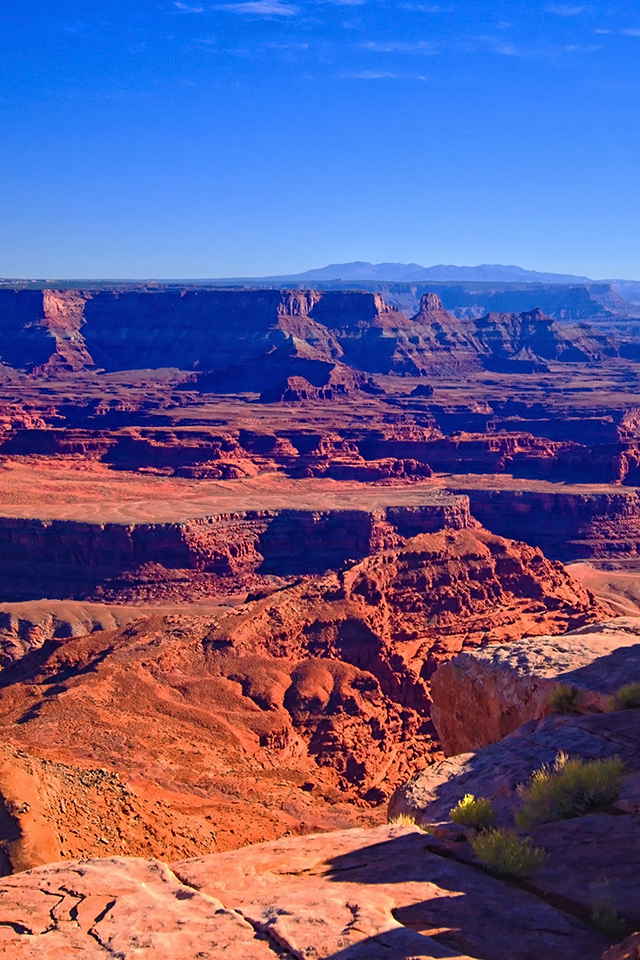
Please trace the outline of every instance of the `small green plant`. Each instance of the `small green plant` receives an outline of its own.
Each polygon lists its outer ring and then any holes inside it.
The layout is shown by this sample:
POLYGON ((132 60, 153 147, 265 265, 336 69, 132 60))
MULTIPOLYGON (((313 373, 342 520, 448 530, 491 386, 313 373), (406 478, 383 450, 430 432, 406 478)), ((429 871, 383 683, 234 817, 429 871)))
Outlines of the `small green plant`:
POLYGON ((570 714, 579 712, 578 710, 579 692, 577 688, 562 684, 560 684, 555 689, 550 697, 549 704, 553 712, 563 714, 570 714))
POLYGON ((494 825, 496 815, 491 801, 481 797, 477 798, 472 794, 466 794, 455 807, 450 810, 449 815, 451 821, 479 832, 488 830, 494 825))
POLYGON ((615 711, 634 709, 640 708, 640 683, 635 682, 620 688, 612 698, 609 704, 610 710, 615 711))
POLYGON ((406 814, 399 814, 388 822, 392 825, 403 826, 412 826, 416 827, 423 832, 428 833, 429 831, 428 826, 417 822, 413 816, 406 814))
POLYGON ((590 920, 593 927, 610 940, 615 941, 622 939, 627 932, 627 923, 619 914, 617 909, 612 901, 610 892, 607 890, 605 895, 595 903, 591 910, 590 916, 590 920))
POLYGON ((624 769, 622 762, 617 757, 585 762, 579 759, 570 760, 562 751, 557 757, 553 766, 546 765, 534 773, 528 785, 518 787, 524 805, 516 815, 516 821, 519 826, 540 824, 578 817, 606 808, 618 798, 624 769))
POLYGON ((479 860, 490 870, 501 875, 520 877, 526 876, 538 870, 546 858, 546 851, 533 845, 533 841, 529 837, 521 838, 513 831, 498 829, 478 834, 471 842, 472 847, 479 860))

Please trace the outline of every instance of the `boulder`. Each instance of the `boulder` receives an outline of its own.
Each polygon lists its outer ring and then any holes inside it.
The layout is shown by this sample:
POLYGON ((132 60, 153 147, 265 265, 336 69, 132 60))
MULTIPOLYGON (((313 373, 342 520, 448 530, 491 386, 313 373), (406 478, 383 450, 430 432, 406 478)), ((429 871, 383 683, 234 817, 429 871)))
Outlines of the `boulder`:
POLYGON ((640 618, 627 617, 582 627, 560 636, 529 637, 505 644, 490 644, 480 648, 462 652, 449 662, 441 664, 431 680, 432 718, 446 754, 453 755, 476 749, 499 740, 523 724, 553 712, 552 698, 560 685, 577 691, 576 709, 582 712, 601 712, 607 710, 611 697, 620 687, 640 679, 640 618))
POLYGON ((532 773, 546 764, 553 764, 559 751, 586 761, 616 755, 623 761, 627 773, 619 803, 637 802, 639 789, 637 775, 640 770, 640 710, 629 710, 613 713, 589 715, 579 717, 554 715, 529 722, 500 741, 473 752, 457 755, 432 764, 397 790, 389 802, 389 817, 408 816, 420 824, 427 825, 448 820, 449 812, 467 793, 488 798, 494 803, 500 819, 512 822, 514 809, 519 805, 518 786, 528 781, 532 773))

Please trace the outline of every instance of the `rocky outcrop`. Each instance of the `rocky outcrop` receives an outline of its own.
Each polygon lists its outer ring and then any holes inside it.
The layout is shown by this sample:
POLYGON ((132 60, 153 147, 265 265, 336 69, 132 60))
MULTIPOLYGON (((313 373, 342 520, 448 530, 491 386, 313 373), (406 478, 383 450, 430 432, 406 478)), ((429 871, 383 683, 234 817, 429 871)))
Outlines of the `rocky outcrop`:
POLYGON ((611 713, 579 716, 554 714, 528 723, 518 728, 498 742, 471 752, 456 755, 433 764, 395 792, 389 804, 389 817, 403 815, 416 816, 418 824, 446 822, 450 811, 467 792, 492 800, 502 818, 508 823, 513 823, 514 812, 522 806, 518 786, 527 783, 534 771, 553 764, 560 751, 586 761, 616 755, 624 762, 626 777, 619 803, 627 806, 627 813, 635 815, 640 800, 637 774, 640 769, 640 747, 637 709, 611 713), (634 806, 627 803, 635 798, 634 806))
POLYGON ((601 492, 580 489, 526 488, 527 487, 466 485, 456 483, 451 489, 469 496, 473 515, 486 527, 501 536, 516 537, 540 547, 547 555, 565 561, 588 558, 625 556, 636 556, 640 549, 640 497, 635 489, 601 492))
POLYGON ((640 621, 635 618, 621 618, 606 623, 590 625, 560 636, 528 638, 508 644, 493 644, 460 654, 438 668, 431 681, 432 710, 431 715, 446 755, 463 753, 498 741, 524 724, 554 712, 553 697, 561 686, 576 692, 571 710, 584 713, 606 711, 616 691, 632 682, 640 682, 640 621))
POLYGON ((79 636, 98 630, 113 630, 144 615, 140 608, 68 602, 46 601, 42 602, 8 603, 0 604, 0 668, 20 659, 32 650, 41 648, 47 641, 79 636))
MULTIPOLYGON (((255 584, 257 574, 294 575, 322 572, 395 545, 418 533, 444 529, 458 530, 472 525, 467 500, 435 491, 418 497, 416 505, 356 510, 255 510, 193 518, 182 522, 150 523, 86 523, 62 520, 0 519, 1 572, 4 582, 1 594, 6 598, 38 598, 42 596, 78 599, 93 595, 114 600, 119 595, 135 598, 135 578, 140 580, 139 600, 152 599, 155 580, 157 598, 193 598, 198 592, 211 593, 214 588, 238 590, 243 583, 255 584), (172 571, 179 571, 178 580, 183 579, 182 594, 178 581, 171 585, 172 571)), ((394 495, 390 490, 388 499, 393 505, 394 495)))
POLYGON ((617 916, 624 918, 623 931, 640 927, 640 892, 635 880, 640 868, 640 748, 638 710, 577 717, 549 717, 524 725, 498 743, 445 760, 430 767, 396 792, 390 803, 389 816, 407 815, 419 823, 437 825, 430 828, 437 835, 453 838, 443 844, 449 855, 460 861, 478 865, 466 840, 465 829, 447 822, 450 810, 468 793, 492 800, 500 826, 512 826, 515 812, 523 806, 518 787, 528 782, 534 771, 553 764, 559 751, 587 761, 616 756, 622 761, 626 773, 617 803, 605 811, 530 827, 529 831, 536 845, 547 851, 548 857, 541 869, 528 879, 527 888, 547 901, 559 903, 588 920, 594 907, 605 901, 617 916))
POLYGON ((433 960, 447 957, 453 960, 511 960, 516 956, 548 960, 599 960, 607 942, 582 922, 532 894, 432 852, 428 838, 417 830, 389 826, 367 831, 357 830, 286 840, 167 866, 155 860, 112 858, 42 867, 1 883, 0 903, 6 903, 1 948, 20 960, 54 957, 73 951, 92 959, 111 951, 124 959, 195 960, 202 957, 259 960, 278 957, 332 960, 433 960))
MULTIPOLYGON (((390 304, 410 316, 417 311, 422 297, 429 292, 438 296, 448 311, 458 318, 475 318, 485 316, 488 312, 509 313, 527 312, 538 308, 555 320, 566 322, 584 321, 604 325, 620 320, 640 317, 640 294, 638 284, 633 282, 593 283, 462 282, 448 283, 436 280, 417 282, 389 282, 369 280, 349 280, 349 289, 377 292, 390 304)), ((344 280, 327 281, 313 280, 319 290, 343 289, 346 285, 344 280)))
POLYGON ((520 314, 491 313, 483 317, 460 320, 447 313, 435 292, 424 294, 417 315, 409 319, 386 303, 378 293, 347 291, 295 291, 264 289, 177 289, 12 290, 0 289, 0 330, 3 334, 2 362, 7 366, 42 375, 99 368, 109 372, 136 369, 176 368, 195 372, 193 380, 198 389, 209 392, 263 391, 268 399, 278 383, 291 398, 307 388, 287 385, 289 377, 302 378, 317 390, 343 393, 352 368, 370 373, 422 376, 485 368, 532 372, 545 369, 543 361, 584 362, 617 355, 617 347, 605 336, 587 328, 560 327, 538 309, 520 314))
POLYGON ((465 647, 537 632, 547 634, 600 616, 598 605, 559 567, 524 545, 505 542, 484 531, 462 529, 420 535, 399 546, 317 578, 306 578, 283 589, 272 583, 246 603, 213 615, 195 610, 145 618, 116 630, 53 638, 0 672, 0 727, 3 741, 34 786, 65 858, 104 853, 185 857, 284 835, 375 822, 385 797, 440 752, 430 719, 429 678, 438 665, 465 647))

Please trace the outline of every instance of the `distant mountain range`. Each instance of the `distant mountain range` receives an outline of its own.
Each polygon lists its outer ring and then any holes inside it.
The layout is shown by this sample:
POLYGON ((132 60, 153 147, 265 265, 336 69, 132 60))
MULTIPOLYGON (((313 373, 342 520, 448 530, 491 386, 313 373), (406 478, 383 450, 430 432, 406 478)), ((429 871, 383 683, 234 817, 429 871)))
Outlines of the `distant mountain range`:
POLYGON ((310 270, 302 273, 262 278, 271 281, 294 281, 298 282, 319 280, 328 281, 334 280, 349 281, 370 280, 412 283, 430 281, 453 282, 533 282, 546 283, 579 284, 592 282, 589 277, 566 274, 547 273, 529 270, 514 265, 484 264, 475 267, 448 265, 440 265, 425 267, 418 264, 386 263, 373 264, 362 260, 348 263, 332 264, 322 268, 310 270))

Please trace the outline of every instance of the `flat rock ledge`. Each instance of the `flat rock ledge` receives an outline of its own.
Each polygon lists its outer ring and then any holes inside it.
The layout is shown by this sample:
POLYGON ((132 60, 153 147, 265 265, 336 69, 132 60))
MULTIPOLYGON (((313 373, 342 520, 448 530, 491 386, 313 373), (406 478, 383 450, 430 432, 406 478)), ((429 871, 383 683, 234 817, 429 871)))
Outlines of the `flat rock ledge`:
POLYGON ((616 756, 622 760, 626 771, 619 800, 607 811, 538 826, 528 831, 535 844, 547 851, 548 857, 542 868, 528 879, 527 888, 555 903, 562 903, 576 915, 588 918, 593 907, 603 900, 611 903, 634 930, 640 929, 640 727, 640 709, 578 717, 552 716, 528 723, 498 743, 445 760, 426 769, 393 794, 389 807, 390 820, 404 815, 431 832, 435 839, 454 859, 478 866, 464 829, 450 822, 449 812, 467 793, 492 800, 500 826, 513 827, 515 812, 521 805, 517 786, 528 781, 533 771, 553 762, 559 751, 587 760, 616 756))
POLYGON ((640 679, 640 618, 627 617, 587 626, 560 636, 543 636, 502 644, 491 644, 459 655, 438 667, 431 680, 432 718, 446 754, 450 756, 477 749, 498 741, 522 725, 551 713, 553 693, 562 685, 576 690, 577 709, 580 713, 603 712, 607 709, 612 696, 620 687, 640 679))
POLYGON ((17 960, 46 960, 60 957, 171 960, 430 960, 441 957, 456 960, 599 960, 610 944, 584 922, 531 892, 443 854, 432 838, 414 827, 391 826, 285 839, 168 866, 152 859, 114 858, 48 864, 0 881, 0 956, 17 960))

